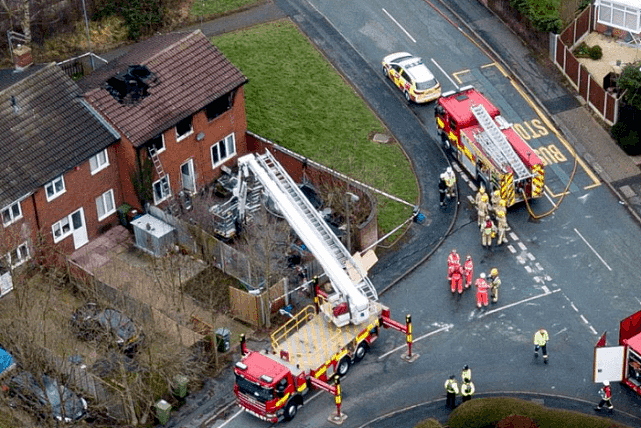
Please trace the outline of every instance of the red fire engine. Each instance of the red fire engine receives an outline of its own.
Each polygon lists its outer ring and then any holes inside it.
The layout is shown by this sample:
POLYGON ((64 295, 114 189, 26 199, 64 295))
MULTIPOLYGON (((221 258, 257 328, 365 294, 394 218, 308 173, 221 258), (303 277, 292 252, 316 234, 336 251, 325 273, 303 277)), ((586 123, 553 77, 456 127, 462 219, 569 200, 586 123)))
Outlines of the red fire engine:
POLYGON ((606 347, 606 336, 605 332, 598 342, 595 347, 593 378, 594 382, 601 383, 606 380, 609 381, 619 381, 631 388, 632 390, 641 395, 641 310, 620 322, 619 339, 619 346, 610 347, 606 347))
POLYGON ((526 199, 540 198, 543 193, 545 175, 543 163, 532 148, 518 135, 507 120, 500 115, 500 111, 480 92, 469 85, 456 92, 445 93, 437 102, 435 113, 437 128, 445 149, 451 152, 461 165, 490 192, 499 190, 508 207, 526 199))
POLYGON ((340 384, 333 385, 328 383, 346 374, 351 364, 360 361, 378 336, 380 327, 389 327, 407 334, 408 352, 407 359, 411 361, 411 324, 409 314, 404 325, 390 319, 389 309, 379 303, 377 294, 362 265, 355 260, 277 161, 268 152, 259 156, 249 154, 239 159, 240 170, 250 170, 262 185, 297 234, 316 258, 330 281, 328 290, 322 290, 315 280, 315 304, 307 306, 271 335, 272 351, 248 351, 243 340, 241 344, 242 359, 235 366, 236 383, 234 389, 238 404, 249 413, 269 422, 292 419, 304 402, 304 396, 315 386, 336 395, 337 414, 340 418, 340 384))

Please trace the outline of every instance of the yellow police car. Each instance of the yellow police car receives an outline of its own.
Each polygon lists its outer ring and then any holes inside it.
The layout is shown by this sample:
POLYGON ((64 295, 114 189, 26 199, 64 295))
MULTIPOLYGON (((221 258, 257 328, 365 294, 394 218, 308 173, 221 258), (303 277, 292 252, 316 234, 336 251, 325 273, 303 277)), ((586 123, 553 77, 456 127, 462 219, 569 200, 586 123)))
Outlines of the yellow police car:
POLYGON ((406 52, 398 52, 386 56, 382 61, 383 70, 385 75, 403 92, 406 99, 416 103, 426 103, 434 100, 440 97, 441 93, 441 88, 440 84, 432 73, 423 62, 421 58, 412 55, 406 52))

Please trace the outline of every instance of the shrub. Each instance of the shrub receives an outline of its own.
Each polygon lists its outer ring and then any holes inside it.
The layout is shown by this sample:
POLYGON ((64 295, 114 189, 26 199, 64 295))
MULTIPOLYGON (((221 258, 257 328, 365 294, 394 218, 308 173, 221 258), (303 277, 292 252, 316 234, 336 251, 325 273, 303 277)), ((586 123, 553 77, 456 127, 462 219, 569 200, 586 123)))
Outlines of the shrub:
POLYGON ((602 58, 603 54, 602 49, 599 45, 594 45, 596 46, 591 47, 589 51, 589 57, 594 60, 598 60, 602 58))
POLYGON ((627 154, 632 156, 641 155, 641 144, 639 141, 639 132, 635 130, 631 130, 617 141, 619 145, 627 154))
POLYGON ((441 424, 436 420, 432 418, 427 419, 423 420, 417 424, 414 428, 443 428, 443 425, 441 424))

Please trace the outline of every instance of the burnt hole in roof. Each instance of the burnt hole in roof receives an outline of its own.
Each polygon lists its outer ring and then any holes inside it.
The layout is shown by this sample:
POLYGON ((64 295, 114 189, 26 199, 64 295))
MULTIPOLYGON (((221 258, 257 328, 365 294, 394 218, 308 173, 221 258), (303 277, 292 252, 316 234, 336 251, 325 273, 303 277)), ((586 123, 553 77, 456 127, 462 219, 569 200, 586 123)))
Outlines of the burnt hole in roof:
POLYGON ((159 82, 157 76, 144 65, 130 65, 126 72, 121 72, 110 78, 104 83, 103 87, 121 104, 136 104, 149 95, 150 95, 149 88, 156 86, 159 82))

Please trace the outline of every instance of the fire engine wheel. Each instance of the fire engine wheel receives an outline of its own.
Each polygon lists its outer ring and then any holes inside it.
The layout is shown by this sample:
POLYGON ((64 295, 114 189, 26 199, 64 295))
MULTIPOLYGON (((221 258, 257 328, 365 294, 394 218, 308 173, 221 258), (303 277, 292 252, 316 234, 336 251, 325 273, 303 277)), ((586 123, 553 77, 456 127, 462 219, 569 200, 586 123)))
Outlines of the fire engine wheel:
POLYGON ((284 419, 287 421, 291 421, 295 416, 296 415, 298 406, 294 400, 290 400, 287 404, 284 411, 284 419))
POLYGON ((350 361, 349 357, 345 357, 339 361, 337 368, 337 372, 340 377, 344 377, 347 373, 349 371, 350 365, 350 361))
POLYGON ((366 342, 361 342, 358 346, 354 354, 354 362, 358 362, 362 360, 366 354, 368 349, 368 346, 366 342))
POLYGON ((451 145, 449 140, 447 136, 443 131, 440 135, 441 135, 441 139, 442 141, 443 147, 446 152, 450 150, 451 149, 451 145))

